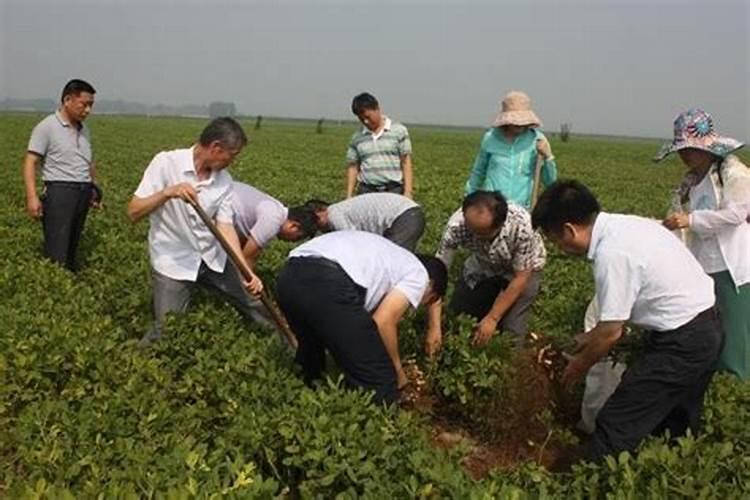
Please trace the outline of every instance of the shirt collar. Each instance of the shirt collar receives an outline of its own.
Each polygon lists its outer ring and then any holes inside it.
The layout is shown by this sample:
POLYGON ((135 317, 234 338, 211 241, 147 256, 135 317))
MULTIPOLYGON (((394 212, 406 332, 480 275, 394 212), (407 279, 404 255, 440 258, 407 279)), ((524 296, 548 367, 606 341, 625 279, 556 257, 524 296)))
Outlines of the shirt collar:
POLYGON ((384 117, 384 125, 382 130, 377 134, 366 127, 363 126, 362 130, 362 134, 365 134, 376 135, 379 137, 383 133, 390 130, 392 126, 392 121, 389 117, 385 116, 384 117))
POLYGON ((597 249, 606 230, 609 217, 609 213, 600 212, 597 216, 592 229, 590 242, 587 257, 589 260, 593 260, 597 252, 597 249))
POLYGON ((66 120, 59 109, 55 111, 55 116, 60 124, 65 127, 70 127, 71 123, 67 121, 66 120))

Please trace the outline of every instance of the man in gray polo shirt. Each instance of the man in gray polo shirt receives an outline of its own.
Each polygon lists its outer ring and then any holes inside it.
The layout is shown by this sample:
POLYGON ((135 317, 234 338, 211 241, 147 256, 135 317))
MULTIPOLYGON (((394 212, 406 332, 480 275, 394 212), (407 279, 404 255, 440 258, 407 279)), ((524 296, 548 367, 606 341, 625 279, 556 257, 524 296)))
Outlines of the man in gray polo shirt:
POLYGON ((58 110, 38 123, 32 132, 23 166, 23 176, 26 194, 26 208, 29 216, 43 222, 44 242, 44 255, 72 271, 75 263, 75 256, 89 207, 99 205, 99 189, 94 187, 95 173, 89 129, 83 123, 92 110, 95 91, 90 84, 82 80, 75 79, 68 82, 63 89, 61 106, 58 110), (44 188, 41 199, 36 190, 36 170, 42 162, 42 177, 44 188))
POLYGON ((318 200, 310 200, 305 205, 315 213, 317 227, 324 232, 346 230, 358 230, 378 234, 404 248, 413 252, 424 231, 425 225, 425 218, 421 207, 410 199, 402 195, 384 192, 363 194, 331 205, 324 201, 318 200))

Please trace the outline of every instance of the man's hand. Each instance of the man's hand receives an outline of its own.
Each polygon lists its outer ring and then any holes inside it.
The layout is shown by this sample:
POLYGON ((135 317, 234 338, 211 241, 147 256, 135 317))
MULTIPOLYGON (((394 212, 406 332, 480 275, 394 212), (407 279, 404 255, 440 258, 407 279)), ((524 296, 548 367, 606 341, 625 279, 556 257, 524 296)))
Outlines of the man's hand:
POLYGON ((397 382, 397 388, 400 392, 408 383, 408 379, 402 367, 399 362, 399 366, 396 368, 397 382))
POLYGON ((663 220, 663 224, 666 228, 670 230, 681 229, 689 227, 689 215, 686 213, 674 213, 663 220))
POLYGON ((496 332, 498 321, 488 315, 483 318, 476 326, 472 342, 474 346, 485 346, 496 332))
POLYGON ((545 160, 546 160, 552 156, 551 146, 548 141, 545 137, 540 137, 542 138, 537 139, 536 144, 537 153, 545 160))
POLYGON ((252 278, 250 282, 245 281, 243 284, 246 290, 254 297, 258 297, 262 294, 263 290, 263 284, 260 278, 252 272, 252 278))
POLYGON ((432 327, 428 329, 425 336, 425 351, 426 355, 432 358, 440 349, 442 345, 442 333, 440 329, 432 327))
POLYGON ((40 219, 43 214, 42 204, 38 196, 36 194, 32 197, 28 197, 26 204, 26 210, 29 216, 35 219, 40 219))
POLYGON ((567 355, 568 362, 562 376, 562 385, 571 391, 581 380, 585 375, 589 367, 586 363, 585 364, 579 356, 573 356, 567 355))
POLYGON ((186 202, 190 202, 191 200, 194 202, 198 202, 198 197, 196 189, 189 183, 185 182, 184 183, 176 184, 169 187, 164 190, 166 196, 172 199, 179 198, 186 202))

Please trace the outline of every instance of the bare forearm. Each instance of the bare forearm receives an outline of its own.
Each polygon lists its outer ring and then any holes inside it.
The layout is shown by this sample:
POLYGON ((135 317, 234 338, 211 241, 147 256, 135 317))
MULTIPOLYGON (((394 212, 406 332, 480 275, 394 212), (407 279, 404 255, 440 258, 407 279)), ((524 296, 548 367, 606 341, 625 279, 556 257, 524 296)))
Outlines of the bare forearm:
POLYGON ((25 187, 25 191, 27 199, 31 197, 32 198, 37 196, 36 191, 36 171, 39 160, 36 156, 29 154, 28 153, 24 160, 22 171, 23 178, 25 187))
POLYGON ((145 198, 141 198, 134 196, 128 204, 127 214, 131 222, 137 222, 154 211, 159 208, 171 198, 166 194, 166 190, 163 190, 145 198))
POLYGON ((520 297, 528 283, 531 271, 524 271, 516 274, 505 289, 498 295, 490 310, 487 315, 495 322, 499 322, 507 312, 520 297))
POLYGON ((358 165, 351 165, 347 168, 346 191, 346 197, 349 198, 353 195, 356 184, 357 177, 358 171, 358 165))
POLYGON ((404 195, 411 198, 413 193, 413 166, 410 154, 401 158, 401 165, 403 173, 404 191, 404 195))
POLYGON ((587 368, 591 366, 607 355, 611 349, 622 336, 622 323, 600 323, 594 329, 587 333, 586 340, 581 349, 577 354, 581 361, 587 368))
POLYGON ((395 370, 398 371, 401 369, 401 364, 398 341, 397 325, 389 322, 377 324, 380 336, 388 355, 391 360, 395 370))
POLYGON ((92 162, 90 166, 90 174, 91 180, 92 182, 96 182, 97 175, 96 164, 95 162, 92 162))

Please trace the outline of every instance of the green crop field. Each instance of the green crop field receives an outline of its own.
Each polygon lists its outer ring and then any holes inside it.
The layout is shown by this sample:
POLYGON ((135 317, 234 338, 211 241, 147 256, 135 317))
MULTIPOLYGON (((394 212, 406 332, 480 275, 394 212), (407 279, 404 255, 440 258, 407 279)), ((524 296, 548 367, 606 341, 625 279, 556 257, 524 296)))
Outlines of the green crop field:
MULTIPOLYGON (((207 122, 195 119, 94 116, 89 120, 101 186, 105 192, 104 209, 90 213, 79 255, 83 270, 75 276, 41 259, 42 228, 25 214, 21 164, 31 129, 41 116, 25 114, 0 114, 0 158, 4 172, 0 189, 0 418, 0 496, 37 498, 130 497, 184 498, 228 495, 245 498, 411 498, 572 497, 663 498, 667 497, 748 498, 750 492, 750 387, 722 374, 714 379, 707 402, 704 434, 669 444, 664 439, 650 438, 635 455, 622 454, 603 463, 578 465, 570 472, 551 474, 532 457, 544 452, 539 442, 515 434, 514 441, 529 441, 523 459, 472 477, 464 464, 476 444, 469 440, 449 449, 434 444, 434 419, 424 412, 379 408, 366 395, 342 389, 333 371, 331 381, 314 390, 304 387, 289 354, 273 333, 244 324, 234 309, 209 295, 198 292, 189 313, 169 319, 165 340, 143 352, 134 345, 152 321, 146 221, 133 225, 125 217, 125 207, 151 158, 159 151, 189 146, 207 122)), ((291 205, 314 196, 337 201, 344 193, 343 156, 354 125, 328 126, 318 135, 314 123, 288 123, 266 120, 258 131, 251 120, 244 123, 251 141, 229 172, 291 205)), ((683 168, 675 158, 656 166, 650 162, 659 142, 573 137, 567 144, 551 139, 561 176, 581 179, 598 194, 605 210, 662 217, 683 168)), ((508 348, 498 339, 490 350, 474 351, 457 335, 447 343, 441 360, 430 366, 420 354, 420 317, 405 319, 400 343, 404 357, 415 359, 457 411, 485 412, 468 427, 500 448, 509 435, 490 433, 492 411, 514 418, 508 385, 517 384, 518 372, 508 372, 508 348)), ((414 150, 416 198, 425 208, 429 224, 419 250, 434 252, 446 219, 460 204, 464 183, 479 144, 482 130, 410 127, 414 150)), ((594 287, 586 261, 565 257, 550 249, 542 292, 533 309, 532 328, 552 339, 564 339, 577 332, 594 287)), ((291 245, 275 241, 259 261, 259 272, 269 289, 291 245)), ((557 447, 577 439, 561 420, 546 411, 531 416, 557 447)), ((467 327, 460 319, 452 323, 460 333, 467 327)))

